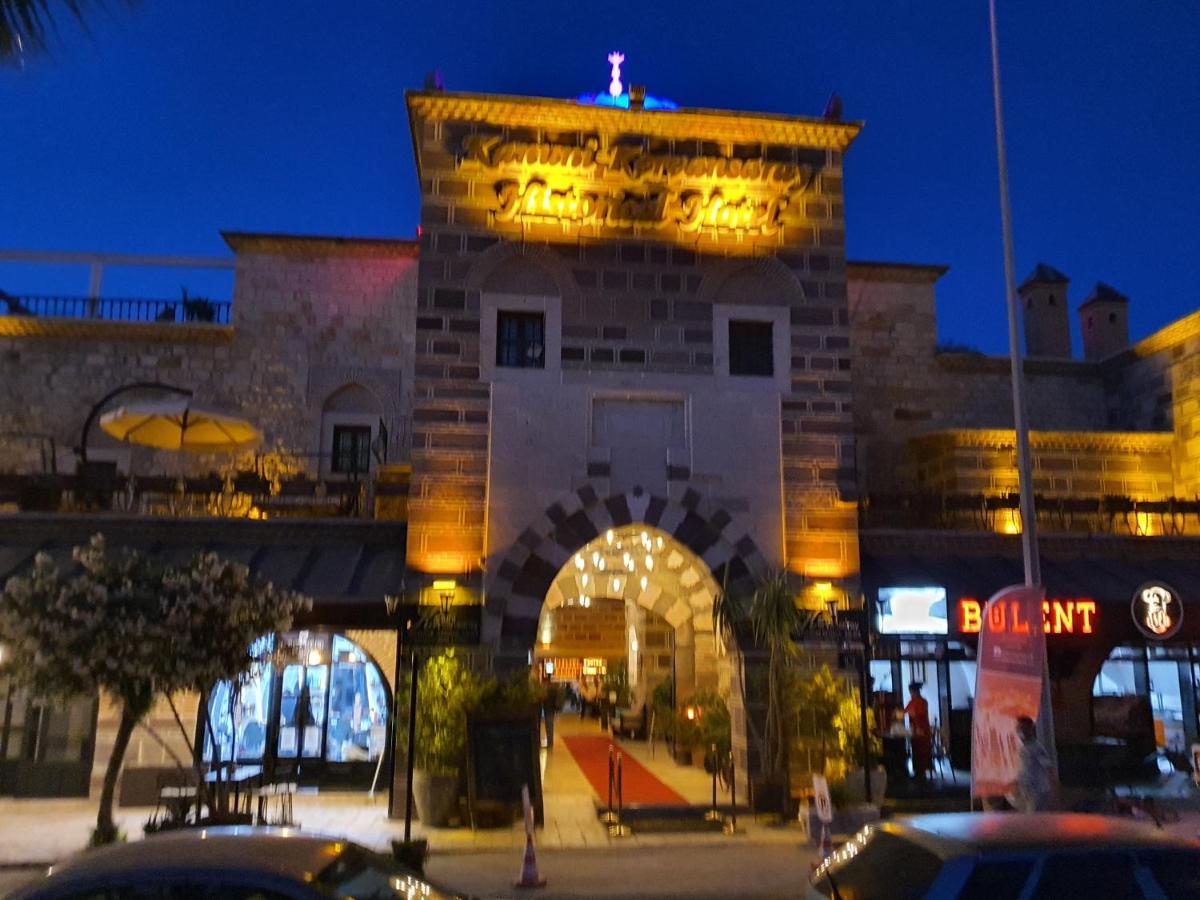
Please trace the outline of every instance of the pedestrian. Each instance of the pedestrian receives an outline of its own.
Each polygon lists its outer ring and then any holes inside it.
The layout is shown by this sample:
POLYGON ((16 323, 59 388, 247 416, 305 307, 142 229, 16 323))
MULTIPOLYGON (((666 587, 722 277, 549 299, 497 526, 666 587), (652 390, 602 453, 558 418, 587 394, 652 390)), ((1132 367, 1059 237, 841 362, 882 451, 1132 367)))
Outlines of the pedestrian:
POLYGON ((1021 745, 1015 794, 1010 800, 1016 811, 1028 813, 1052 809, 1054 798, 1054 766, 1050 756, 1037 739, 1036 727, 1031 717, 1021 716, 1016 719, 1016 729, 1021 745))
POLYGON ((924 782, 928 772, 932 771, 932 733, 927 702, 922 696, 923 683, 915 681, 909 684, 910 699, 904 711, 909 720, 911 750, 913 774, 918 782, 924 782))

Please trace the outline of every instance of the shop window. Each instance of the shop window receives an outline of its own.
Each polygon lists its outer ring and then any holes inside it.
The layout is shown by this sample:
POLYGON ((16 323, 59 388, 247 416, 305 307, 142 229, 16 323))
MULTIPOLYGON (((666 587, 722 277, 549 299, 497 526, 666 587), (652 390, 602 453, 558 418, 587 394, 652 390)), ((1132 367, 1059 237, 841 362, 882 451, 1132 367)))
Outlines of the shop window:
POLYGON ((964 710, 973 708, 976 675, 976 662, 972 660, 949 661, 950 692, 951 710, 964 710))
POLYGON ((82 699, 49 702, 37 699, 0 676, 0 762, 55 763, 80 762, 87 758, 93 733, 94 701, 82 699))
POLYGON ((545 314, 540 312, 514 312, 500 310, 497 314, 496 365, 514 368, 535 368, 540 369, 545 367, 545 314))
POLYGON ((760 321, 730 320, 728 324, 729 362, 729 374, 737 376, 772 377, 774 373, 773 323, 760 321))
MULTIPOLYGON (((275 638, 265 638, 252 649, 252 655, 265 660, 252 666, 249 677, 237 687, 225 681, 213 687, 210 715, 222 761, 234 758, 241 763, 262 762, 270 740, 274 742, 276 758, 322 760, 331 763, 376 762, 386 749, 389 690, 380 670, 363 650, 343 635, 318 632, 297 632, 280 637, 281 654, 274 654, 275 638)), ((212 737, 205 740, 205 759, 213 759, 212 737)))
POLYGON ((362 473, 370 470, 371 430, 370 426, 335 426, 333 432, 332 471, 336 473, 362 473))
MULTIPOLYGON (((274 673, 269 663, 257 662, 252 664, 248 677, 240 682, 221 681, 211 691, 209 707, 209 720, 212 725, 212 733, 206 734, 204 756, 205 760, 212 760, 214 735, 220 761, 260 762, 264 756, 274 683, 274 673)), ((251 657, 264 657, 274 649, 274 640, 273 636, 261 639, 251 649, 251 657)))

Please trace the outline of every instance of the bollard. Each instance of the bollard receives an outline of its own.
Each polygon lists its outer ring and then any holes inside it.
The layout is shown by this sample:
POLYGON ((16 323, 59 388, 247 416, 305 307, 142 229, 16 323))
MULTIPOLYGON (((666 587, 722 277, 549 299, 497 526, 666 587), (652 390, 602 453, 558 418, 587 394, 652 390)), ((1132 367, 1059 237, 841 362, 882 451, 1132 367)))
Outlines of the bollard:
POLYGON ((629 827, 620 822, 623 803, 623 755, 620 751, 616 753, 616 793, 617 801, 615 821, 609 827, 609 833, 611 837, 627 837, 631 832, 629 827))
POLYGON ((613 803, 615 773, 614 762, 614 746, 610 744, 608 750, 608 780, 607 803, 606 811, 601 817, 603 824, 612 825, 619 821, 619 815, 614 814, 613 803))

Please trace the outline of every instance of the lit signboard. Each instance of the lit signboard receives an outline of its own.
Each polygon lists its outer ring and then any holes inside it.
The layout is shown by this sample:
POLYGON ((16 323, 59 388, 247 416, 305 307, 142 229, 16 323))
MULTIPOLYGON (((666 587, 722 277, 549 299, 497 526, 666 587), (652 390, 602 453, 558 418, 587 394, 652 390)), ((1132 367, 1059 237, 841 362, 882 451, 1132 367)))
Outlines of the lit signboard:
POLYGON ((791 201, 812 188, 816 172, 809 166, 757 157, 687 155, 647 152, 639 147, 620 145, 603 146, 593 137, 580 147, 550 142, 505 141, 496 136, 468 136, 463 147, 460 168, 497 176, 494 212, 497 222, 547 221, 614 228, 642 226, 693 233, 707 228, 771 236, 779 229, 791 201))
POLYGON ((1135 593, 1132 604, 1132 614, 1136 625, 1147 637, 1157 640, 1163 640, 1171 637, 1180 629, 1183 619, 1183 605, 1177 591, 1162 582, 1152 581, 1141 585, 1135 593))
POLYGON ((946 593, 943 587, 889 587, 879 589, 877 623, 877 633, 882 634, 909 634, 944 635, 948 633, 948 623, 946 593))
MULTIPOLYGON (((1098 611, 1096 601, 1089 599, 1051 599, 1042 602, 1043 631, 1047 634, 1091 634, 1095 632, 1098 611)), ((1026 633, 1031 625, 1022 618, 1017 606, 1003 602, 994 605, 989 613, 991 617, 990 625, 996 632, 1026 633)), ((958 603, 958 631, 964 634, 976 634, 980 632, 986 603, 973 598, 961 598, 958 603)))

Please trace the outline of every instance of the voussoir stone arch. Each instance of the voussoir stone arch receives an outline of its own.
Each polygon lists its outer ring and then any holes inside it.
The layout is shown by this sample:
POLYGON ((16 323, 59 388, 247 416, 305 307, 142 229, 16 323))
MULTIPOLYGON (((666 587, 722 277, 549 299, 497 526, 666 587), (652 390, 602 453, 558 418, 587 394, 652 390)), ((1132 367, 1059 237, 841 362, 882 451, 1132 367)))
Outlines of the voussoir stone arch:
POLYGON ((609 529, 637 523, 651 526, 674 538, 703 561, 717 584, 735 589, 764 574, 768 563, 751 536, 737 527, 731 512, 702 498, 697 491, 689 488, 680 500, 672 500, 638 489, 601 498, 591 486, 585 486, 549 506, 538 520, 530 525, 505 553, 490 580, 485 607, 485 632, 507 645, 533 645, 542 604, 560 570, 577 550, 609 529))
POLYGON ((773 257, 762 257, 751 261, 732 259, 719 262, 716 269, 707 274, 700 289, 700 297, 711 303, 733 305, 744 304, 787 306, 807 299, 803 286, 792 270, 773 257))
POLYGON ((572 271, 558 255, 541 246, 503 242, 494 245, 476 257, 467 275, 466 284, 468 290, 495 293, 569 297, 577 291, 572 271))

